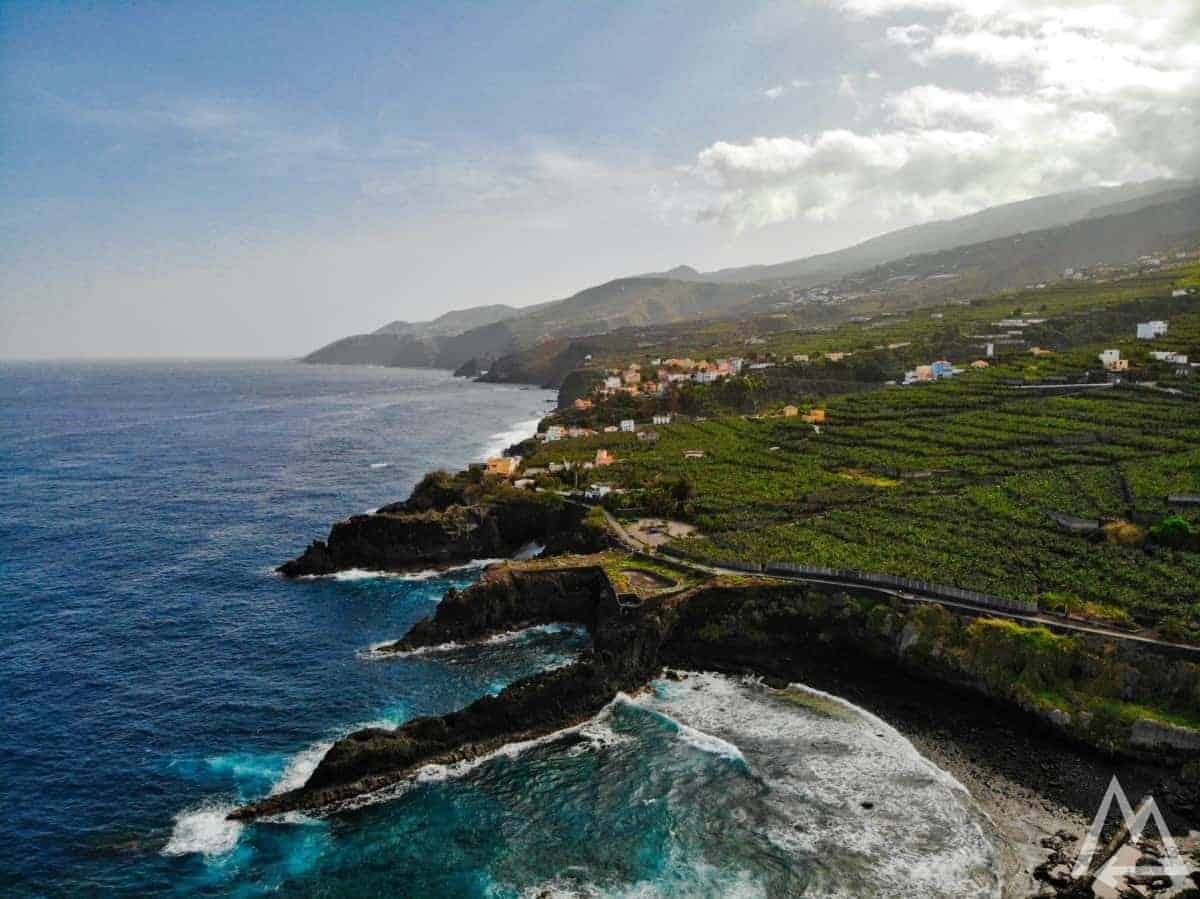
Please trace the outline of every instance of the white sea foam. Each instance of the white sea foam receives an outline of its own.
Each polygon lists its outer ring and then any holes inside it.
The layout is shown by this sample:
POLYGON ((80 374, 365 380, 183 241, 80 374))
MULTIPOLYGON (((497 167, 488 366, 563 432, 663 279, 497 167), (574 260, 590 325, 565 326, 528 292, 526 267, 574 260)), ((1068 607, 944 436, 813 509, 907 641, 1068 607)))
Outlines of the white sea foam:
POLYGON ((371 463, 369 467, 374 470, 384 469, 390 467, 391 463, 385 462, 378 462, 374 463, 371 463))
POLYGON ((536 434, 540 418, 534 418, 516 423, 507 430, 492 434, 482 454, 483 459, 491 458, 499 455, 510 446, 536 434))
POLYGON ((900 733, 875 716, 842 699, 797 685, 790 687, 790 699, 752 679, 737 679, 709 674, 686 674, 680 682, 657 682, 654 692, 640 695, 630 703, 688 726, 708 738, 739 748, 752 776, 768 787, 762 798, 764 830, 768 840, 787 853, 839 861, 837 868, 823 873, 817 893, 832 896, 888 895, 898 897, 999 896, 1002 886, 996 871, 996 850, 990 822, 958 782, 920 755, 900 733), (813 698, 807 709, 803 695, 813 698))
MULTIPOLYGON (((345 582, 379 579, 391 579, 416 582, 430 580, 472 570, 480 569, 507 560, 500 558, 486 558, 473 560, 457 565, 436 569, 425 569, 408 572, 399 572, 383 570, 352 568, 325 575, 300 575, 298 580, 333 580, 345 582)), ((273 574, 279 574, 272 569, 273 574)))
POLYGON ((534 634, 546 634, 563 633, 574 629, 571 625, 552 623, 505 631, 476 641, 463 642, 453 641, 402 651, 385 651, 385 647, 393 645, 395 640, 380 641, 358 652, 358 657, 366 659, 382 659, 427 656, 456 651, 472 646, 501 645, 524 639, 534 634))
POLYGON ((195 853, 211 856, 222 855, 234 850, 243 827, 241 822, 229 820, 226 816, 236 807, 231 804, 210 804, 197 808, 183 811, 176 815, 171 835, 162 851, 164 855, 177 856, 195 853))
POLYGON ((304 785, 325 755, 334 745, 334 739, 316 743, 292 756, 279 780, 272 787, 268 795, 274 795, 298 788, 304 785))

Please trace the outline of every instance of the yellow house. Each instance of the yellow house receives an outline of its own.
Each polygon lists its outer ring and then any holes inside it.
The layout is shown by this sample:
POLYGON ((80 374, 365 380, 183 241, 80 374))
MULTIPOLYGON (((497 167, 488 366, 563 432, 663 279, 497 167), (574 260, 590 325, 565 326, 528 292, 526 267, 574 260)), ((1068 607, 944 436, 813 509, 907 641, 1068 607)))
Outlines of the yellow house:
POLYGON ((799 409, 794 405, 784 405, 780 413, 785 417, 796 417, 799 413, 799 409))
POLYGON ((486 465, 486 473, 499 475, 505 477, 510 477, 517 472, 522 458, 518 456, 512 457, 497 457, 488 459, 486 465))
POLYGON ((802 416, 802 421, 809 423, 822 423, 826 422, 826 409, 813 409, 812 411, 802 416))

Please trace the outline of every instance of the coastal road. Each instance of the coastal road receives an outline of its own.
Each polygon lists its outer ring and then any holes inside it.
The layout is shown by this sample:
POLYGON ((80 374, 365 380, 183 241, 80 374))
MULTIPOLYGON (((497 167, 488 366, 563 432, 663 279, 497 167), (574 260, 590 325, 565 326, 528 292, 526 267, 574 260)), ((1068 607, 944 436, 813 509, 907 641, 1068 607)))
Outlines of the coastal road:
MULTIPOLYGON (((1200 647, 1143 636, 1095 625, 1075 623, 1051 615, 1013 612, 925 595, 883 586, 866 585, 834 578, 812 576, 765 574, 761 577, 787 582, 821 584, 896 598, 911 604, 923 603, 936 604, 958 612, 977 617, 998 617, 1032 625, 1043 626, 1056 631, 1090 635, 1146 645, 1178 655, 1200 658, 1200 647)), ((647 556, 656 556, 656 548, 639 542, 605 507, 600 507, 608 524, 623 546, 635 553, 647 556)), ((704 574, 746 576, 747 572, 699 563, 671 556, 666 556, 672 563, 704 574)))

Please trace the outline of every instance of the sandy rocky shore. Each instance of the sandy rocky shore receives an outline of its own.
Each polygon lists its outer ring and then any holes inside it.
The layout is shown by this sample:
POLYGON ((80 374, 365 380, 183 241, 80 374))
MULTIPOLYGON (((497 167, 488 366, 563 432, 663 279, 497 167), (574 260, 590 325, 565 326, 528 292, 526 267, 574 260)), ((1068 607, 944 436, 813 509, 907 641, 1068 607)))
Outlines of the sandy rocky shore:
MULTIPOLYGON (((819 672, 796 672, 804 684, 837 694, 883 718, 905 735, 922 754, 958 780, 986 812, 1005 841, 1004 865, 1005 899, 1071 897, 1075 899, 1133 899, 1138 896, 1200 899, 1200 873, 1187 883, 1124 883, 1116 891, 1100 883, 1085 886, 1070 880, 1080 846, 1113 775, 1117 776, 1134 807, 1147 793, 1156 797, 1183 858, 1193 865, 1200 859, 1200 830, 1193 810, 1178 811, 1165 801, 1164 771, 1152 765, 1110 758, 1062 739, 1031 719, 978 697, 940 690, 934 703, 928 693, 883 671, 873 678, 856 669, 851 678, 832 668, 819 672)), ((1161 851, 1150 827, 1141 849, 1148 855, 1161 851)), ((1111 816, 1105 838, 1113 831, 1116 818, 1111 816)), ((1122 863, 1133 863, 1137 857, 1121 856, 1122 863)))

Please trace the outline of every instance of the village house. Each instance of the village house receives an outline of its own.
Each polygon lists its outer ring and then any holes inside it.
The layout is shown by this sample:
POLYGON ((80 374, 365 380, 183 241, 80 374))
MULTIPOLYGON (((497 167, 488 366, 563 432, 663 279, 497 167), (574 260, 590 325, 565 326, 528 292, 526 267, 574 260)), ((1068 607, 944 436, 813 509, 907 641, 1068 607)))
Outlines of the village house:
POLYGON ((1166 334, 1168 330, 1168 325, 1167 321, 1156 320, 1137 324, 1136 334, 1138 339, 1149 340, 1166 334))
POLYGON ((602 449, 597 450, 595 457, 595 467, 612 465, 615 460, 614 458, 608 450, 602 448, 602 449))
POLYGON ((699 449, 689 449, 683 451, 683 455, 684 459, 703 459, 705 454, 703 450, 699 449))
POLYGON ((848 355, 846 352, 832 351, 824 354, 826 359, 831 362, 840 362, 848 355))
POLYGON ((486 473, 506 477, 510 477, 518 471, 521 460, 521 456, 514 456, 512 457, 496 457, 488 459, 486 463, 486 473))
POLYGON ((525 477, 527 478, 521 478, 514 481, 514 487, 518 489, 533 489, 535 485, 535 480, 532 478, 525 477))
POLYGON ((715 371, 698 371, 693 375, 693 379, 696 383, 707 384, 715 383, 719 379, 719 374, 715 371))
POLYGON ((635 420, 631 419, 625 419, 620 421, 620 431, 623 432, 630 433, 635 432, 636 428, 635 420))
POLYGON ((976 360, 971 363, 971 367, 977 369, 985 369, 989 367, 989 363, 987 361, 980 359, 982 360, 976 360))
POLYGON ((954 366, 948 360, 938 360, 932 363, 932 368, 935 378, 945 378, 953 376, 955 372, 954 366))
POLYGON ((641 378, 640 371, 637 367, 633 366, 624 371, 621 377, 625 385, 631 385, 638 384, 641 378))
POLYGON ((612 487, 604 484, 591 484, 585 492, 585 496, 588 500, 595 501, 601 500, 612 492, 612 487))
POLYGON ((826 410, 822 408, 814 409, 801 417, 802 421, 813 424, 823 423, 826 422, 826 410))
POLYGON ((808 363, 810 360, 809 354, 793 354, 792 358, 793 362, 802 363, 808 363))
POLYGON ((744 365, 745 361, 742 357, 731 357, 729 361, 731 373, 735 375, 740 374, 744 365))
POLYGON ((799 414, 799 410, 797 406, 789 404, 784 406, 781 411, 781 415, 785 417, 794 417, 799 414))
POLYGON ((604 433, 614 433, 618 432, 619 428, 614 425, 610 425, 603 428, 604 433))
POLYGON ((1118 363, 1122 361, 1119 349, 1113 348, 1102 351, 1098 356, 1100 362, 1105 369, 1111 371, 1122 370, 1122 368, 1127 368, 1127 361, 1124 367, 1118 367, 1118 363))
POLYGON ((1183 297, 1188 295, 1188 291, 1185 289, 1174 289, 1171 294, 1172 298, 1176 298, 1183 297))
POLYGON ((641 431, 637 433, 637 439, 641 442, 656 443, 659 438, 657 431, 650 430, 648 431, 641 431))
POLYGON ((523 473, 529 477, 545 474, 547 470, 545 467, 527 467, 523 473))
POLYGON ((1051 355, 1053 351, 1036 346, 1033 346, 1029 352, 1036 357, 1051 355))
POLYGON ((573 403, 575 410, 584 411, 592 409, 593 403, 590 399, 578 398, 573 403))
POLYGON ((654 425, 667 425, 671 423, 672 417, 670 413, 658 413, 653 416, 652 421, 654 425))
POLYGON ((618 376, 607 376, 605 379, 604 386, 606 390, 612 391, 619 390, 621 386, 621 378, 618 376))
POLYGON ((562 425, 552 425, 547 428, 544 436, 545 442, 555 442, 564 438, 565 431, 562 425))

